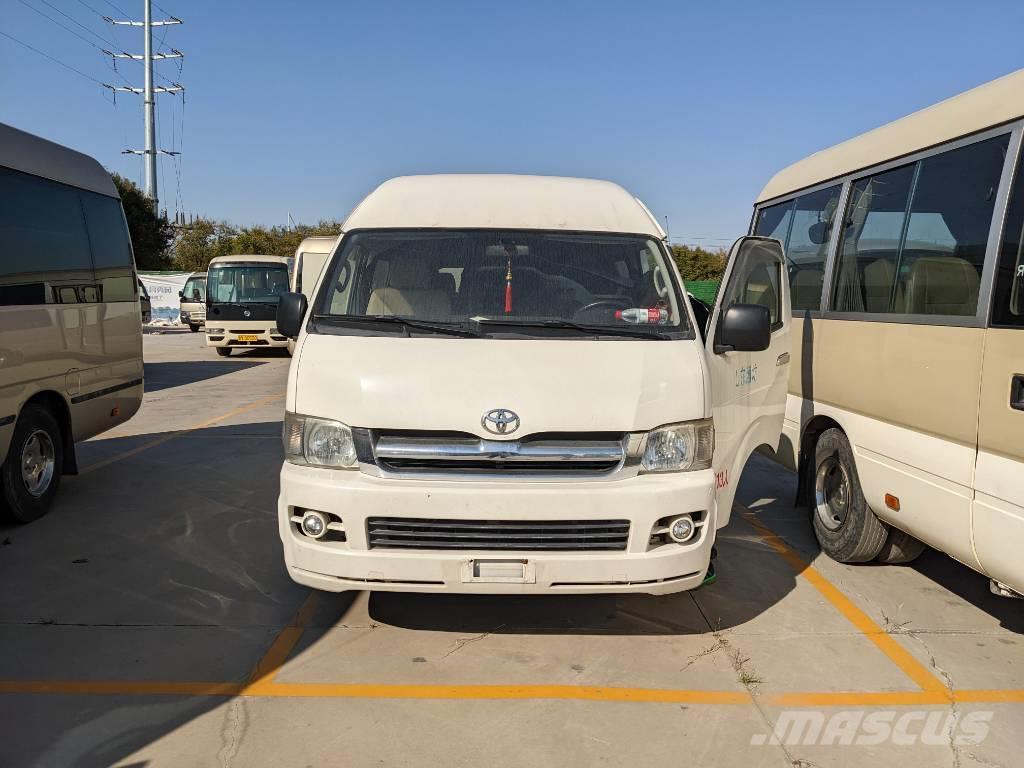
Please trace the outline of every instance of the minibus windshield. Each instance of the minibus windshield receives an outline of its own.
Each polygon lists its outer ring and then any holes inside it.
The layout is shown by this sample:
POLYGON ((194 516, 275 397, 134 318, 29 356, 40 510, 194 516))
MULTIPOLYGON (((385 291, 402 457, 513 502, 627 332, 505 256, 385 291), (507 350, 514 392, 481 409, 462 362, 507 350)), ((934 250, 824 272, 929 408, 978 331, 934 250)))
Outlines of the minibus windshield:
POLYGON ((186 302, 202 302, 205 300, 206 288, 206 282, 205 278, 189 278, 185 284, 182 293, 182 300, 186 302))
POLYGON ((371 319, 400 318, 472 330, 485 336, 512 333, 518 336, 597 335, 626 338, 690 338, 688 319, 666 251, 661 241, 646 236, 531 231, 447 230, 383 230, 349 233, 334 258, 314 307, 313 316, 336 328, 347 323, 359 328, 376 327, 383 333, 416 332, 412 324, 368 323, 371 319))
POLYGON ((289 273, 286 265, 282 263, 237 263, 239 264, 211 265, 207 280, 207 290, 210 303, 277 303, 281 294, 287 291, 289 286, 289 273))

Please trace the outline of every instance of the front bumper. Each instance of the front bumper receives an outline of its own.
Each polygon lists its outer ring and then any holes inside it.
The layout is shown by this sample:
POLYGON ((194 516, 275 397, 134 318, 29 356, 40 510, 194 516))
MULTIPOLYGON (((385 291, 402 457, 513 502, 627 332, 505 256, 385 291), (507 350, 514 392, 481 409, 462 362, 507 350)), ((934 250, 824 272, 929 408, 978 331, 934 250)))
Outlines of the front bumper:
POLYGON ((205 314, 198 312, 192 312, 180 311, 180 320, 183 325, 203 325, 205 322, 205 314))
POLYGON ((640 476, 619 481, 533 482, 451 481, 379 478, 356 471, 318 469, 285 463, 282 468, 278 515, 288 574, 297 582, 323 591, 371 590, 505 594, 552 594, 633 592, 663 595, 700 586, 708 569, 715 532, 714 479, 712 471, 640 476), (376 516, 466 520, 630 520, 630 534, 626 550, 585 552, 369 549, 366 519, 376 516), (704 511, 704 524, 691 542, 647 547, 655 521, 668 515, 704 511), (334 513, 343 519, 346 541, 316 541, 301 534, 290 520, 295 508, 334 513), (527 561, 522 582, 473 580, 471 561, 510 561, 527 561))
POLYGON ((238 347, 242 348, 267 347, 286 347, 288 338, 278 334, 271 335, 269 324, 262 327, 248 330, 225 328, 220 332, 215 334, 211 334, 208 326, 206 330, 206 344, 210 347, 238 347))

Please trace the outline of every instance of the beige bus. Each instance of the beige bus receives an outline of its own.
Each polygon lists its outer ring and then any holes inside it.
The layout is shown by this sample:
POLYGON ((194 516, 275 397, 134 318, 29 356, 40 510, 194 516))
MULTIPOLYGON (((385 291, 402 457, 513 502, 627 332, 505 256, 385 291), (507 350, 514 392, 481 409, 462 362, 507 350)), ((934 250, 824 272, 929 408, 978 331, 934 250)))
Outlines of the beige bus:
POLYGON ((293 258, 270 255, 234 255, 217 257, 211 260, 207 270, 206 291, 205 337, 207 346, 214 347, 220 356, 229 356, 233 350, 260 347, 287 347, 287 339, 276 327, 277 304, 281 294, 289 291, 293 258))
POLYGON ((138 410, 143 394, 142 330, 139 286, 128 231, 119 196, 109 175, 95 159, 0 123, 0 433, 0 511, 15 522, 30 522, 46 513, 57 492, 61 476, 78 472, 74 444, 126 421, 138 410))
POLYGON ((779 239, 785 246, 792 288, 793 362, 780 458, 800 471, 799 502, 806 503, 822 550, 841 562, 909 562, 929 544, 992 579, 992 590, 1003 595, 1024 592, 1024 288, 1024 159, 1020 150, 1024 113, 1024 74, 1021 70, 809 157, 779 172, 764 188, 755 205, 750 232, 779 239))
MULTIPOLYGON (((312 298, 312 293, 324 265, 328 259, 338 241, 338 236, 312 236, 303 239, 296 251, 290 291, 306 295, 308 299, 312 298)), ((289 354, 294 352, 295 342, 292 338, 287 343, 289 354)))

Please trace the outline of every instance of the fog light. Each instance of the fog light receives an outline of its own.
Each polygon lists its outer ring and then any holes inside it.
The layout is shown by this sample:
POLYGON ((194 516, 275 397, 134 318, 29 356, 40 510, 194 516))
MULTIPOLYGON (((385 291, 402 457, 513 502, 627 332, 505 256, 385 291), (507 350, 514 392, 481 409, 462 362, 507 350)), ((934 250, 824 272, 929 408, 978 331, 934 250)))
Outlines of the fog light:
POLYGON ((318 512, 309 511, 302 517, 301 527, 303 531, 307 536, 318 539, 322 537, 327 531, 328 520, 324 515, 318 512))
POLYGON ((669 527, 669 534, 672 540, 678 543, 684 543, 690 540, 693 536, 695 531, 695 527, 692 519, 688 516, 683 516, 672 521, 669 527))

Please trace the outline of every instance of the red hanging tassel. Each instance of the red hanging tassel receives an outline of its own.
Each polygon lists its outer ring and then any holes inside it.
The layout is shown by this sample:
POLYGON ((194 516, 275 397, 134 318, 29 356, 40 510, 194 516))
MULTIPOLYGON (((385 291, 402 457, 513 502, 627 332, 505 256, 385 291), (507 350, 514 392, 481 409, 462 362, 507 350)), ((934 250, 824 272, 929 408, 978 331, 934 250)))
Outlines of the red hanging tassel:
POLYGON ((505 299, 504 312, 507 314, 511 313, 512 309, 512 283, 511 260, 509 260, 508 270, 506 276, 505 299))

